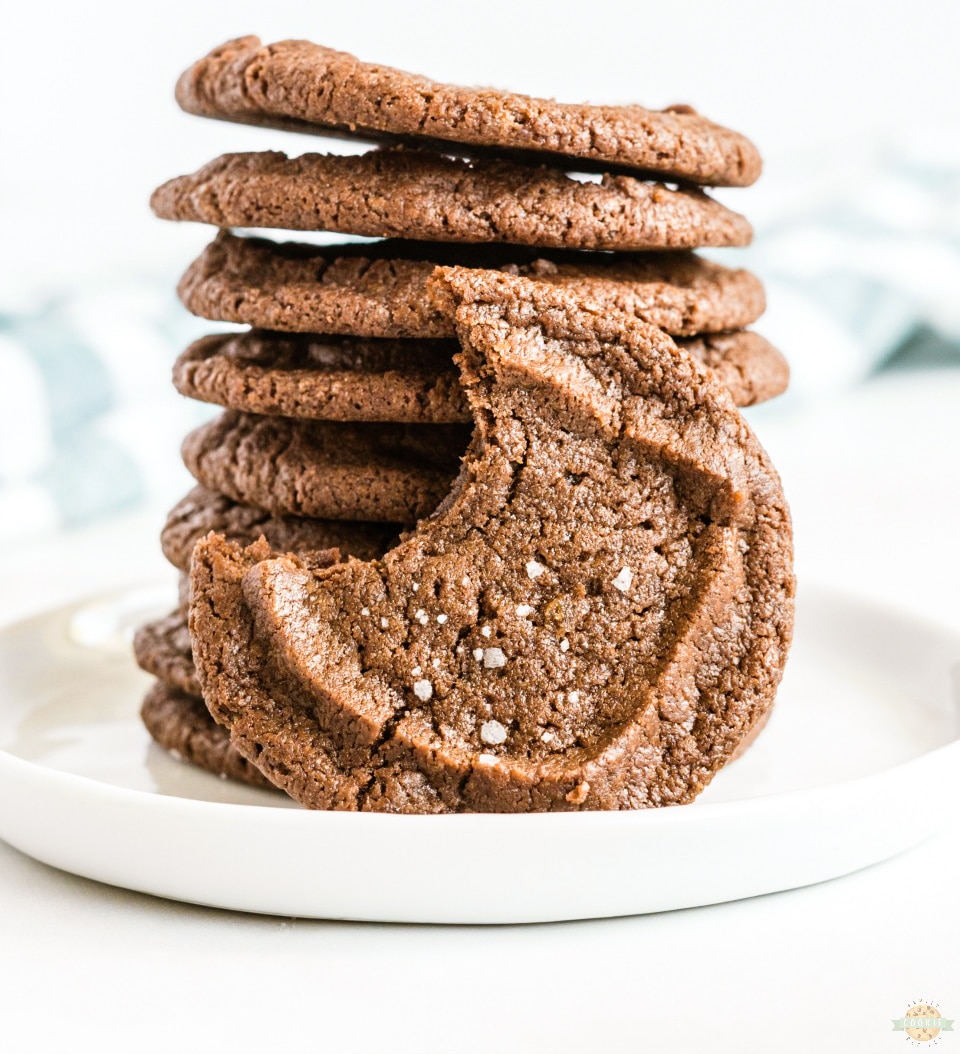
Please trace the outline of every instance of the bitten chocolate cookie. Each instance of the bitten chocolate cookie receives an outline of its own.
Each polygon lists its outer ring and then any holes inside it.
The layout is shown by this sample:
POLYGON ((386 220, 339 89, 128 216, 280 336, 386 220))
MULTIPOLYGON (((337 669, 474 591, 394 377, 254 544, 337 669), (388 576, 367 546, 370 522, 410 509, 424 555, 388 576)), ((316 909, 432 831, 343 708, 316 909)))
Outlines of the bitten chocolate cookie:
POLYGON ((201 698, 190 695, 175 687, 157 681, 148 691, 141 709, 141 718, 151 736, 160 747, 199 767, 216 775, 233 779, 259 787, 276 789, 258 769, 231 746, 228 732, 214 721, 201 698))
POLYGON ((379 562, 352 561, 317 573, 258 544, 246 551, 214 536, 200 542, 193 556, 190 628, 204 699, 237 748, 291 795, 310 807, 422 812, 637 808, 681 803, 693 799, 769 711, 793 631, 793 585, 790 517, 776 472, 716 378, 659 330, 620 315, 594 313, 566 292, 502 274, 452 269, 441 277, 457 299, 461 379, 476 418, 476 434, 448 500, 379 562))
POLYGON ((437 82, 382 65, 364 63, 349 54, 300 40, 288 40, 265 46, 255 36, 246 36, 219 46, 181 75, 175 95, 182 108, 197 115, 318 133, 378 138, 385 135, 419 140, 424 137, 473 147, 530 152, 567 162, 568 167, 612 167, 661 174, 664 178, 718 185, 750 185, 758 176, 762 165, 757 149, 743 136, 706 120, 686 105, 655 111, 638 106, 597 106, 563 103, 485 88, 466 88, 437 82))
POLYGON ((307 154, 292 159, 279 152, 222 155, 193 174, 175 178, 154 191, 150 205, 160 218, 201 222, 223 227, 277 228, 449 242, 508 243, 549 248, 618 250, 687 249, 703 246, 740 246, 749 244, 753 231, 746 219, 695 189, 673 189, 623 176, 603 175, 601 182, 583 182, 547 167, 529 167, 498 159, 469 161, 408 150, 381 150, 358 156, 307 154))
POLYGON ((139 627, 134 636, 134 652, 137 663, 145 671, 152 674, 165 684, 193 696, 201 695, 192 656, 191 643, 185 613, 179 609, 166 616, 139 627))
MULTIPOLYGON (((185 396, 256 414, 343 421, 380 421, 433 423, 468 422, 472 418, 449 344, 408 341, 363 341, 311 335, 283 335, 261 331, 203 337, 179 357, 173 371, 175 388, 185 396)), ((725 384, 738 405, 751 405, 784 391, 789 375, 785 360, 775 348, 757 334, 744 332, 699 338, 677 338, 678 344, 710 367, 725 384)))
POLYGON ((262 417, 230 411, 188 434, 182 448, 184 462, 197 481, 209 489, 277 514, 339 519, 410 523, 432 511, 447 493, 470 435, 470 429, 460 425, 361 424, 262 417))
POLYGON ((548 258, 534 250, 508 246, 462 246, 392 240, 321 247, 236 237, 223 230, 186 271, 177 289, 184 304, 193 313, 213 320, 243 323, 270 330, 354 335, 362 337, 439 338, 455 336, 451 303, 435 303, 426 288, 436 264, 487 267, 575 288, 601 308, 621 310, 679 336, 738 330, 752 324, 763 312, 765 303, 761 282, 746 270, 732 270, 690 253, 609 254, 550 251, 548 258))
POLYGON ((263 536, 274 550, 281 552, 303 552, 338 548, 343 555, 366 560, 379 558, 396 540, 403 528, 401 524, 321 519, 306 517, 275 515, 261 508, 237 502, 226 496, 199 486, 191 490, 169 513, 161 535, 161 545, 165 556, 174 566, 185 572, 189 570, 190 555, 197 540, 212 531, 246 546, 263 536))

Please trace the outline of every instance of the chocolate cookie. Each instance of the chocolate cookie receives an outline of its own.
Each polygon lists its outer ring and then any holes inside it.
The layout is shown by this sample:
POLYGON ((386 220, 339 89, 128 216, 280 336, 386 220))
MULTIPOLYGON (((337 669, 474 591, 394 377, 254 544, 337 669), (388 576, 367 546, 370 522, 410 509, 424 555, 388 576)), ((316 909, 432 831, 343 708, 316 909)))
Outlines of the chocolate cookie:
POLYGON ((228 732, 214 721, 201 698, 188 694, 172 686, 157 681, 146 694, 141 710, 141 717, 152 738, 164 749, 218 776, 231 778, 254 786, 274 789, 272 784, 258 769, 231 746, 228 732))
POLYGON ((459 425, 361 424, 262 417, 230 411, 186 436, 182 450, 185 465, 201 485, 239 501, 283 515, 409 523, 432 511, 447 493, 469 439, 470 429, 459 425))
POLYGON ((743 742, 771 707, 791 636, 794 587, 789 514, 775 470, 717 379, 657 329, 623 316, 592 311, 564 291, 494 272, 453 270, 441 276, 457 299, 461 378, 476 419, 476 434, 448 500, 379 562, 352 561, 317 573, 259 543, 245 551, 213 535, 197 544, 192 563, 191 635, 204 698, 239 750, 296 799, 311 807, 416 812, 642 808, 691 801, 743 742))
POLYGON ((253 413, 344 421, 375 421, 441 423, 472 421, 453 361, 455 342, 368 340, 306 335, 282 335, 261 331, 243 333, 205 337, 191 345, 176 361, 173 372, 174 385, 182 395, 253 413))
POLYGON ((623 176, 603 176, 601 182, 582 182, 552 168, 524 166, 498 159, 468 161, 414 151, 384 150, 357 156, 307 154, 294 158, 275 152, 222 155, 191 175, 175 178, 154 191, 150 206, 160 218, 203 222, 222 227, 278 228, 450 242, 507 243, 550 248, 619 250, 688 249, 703 246, 740 246, 749 244, 753 232, 747 220, 695 189, 673 189, 623 176))
POLYGON ((276 515, 255 506, 239 503, 226 496, 199 486, 193 489, 170 511, 161 534, 161 544, 165 557, 176 567, 188 572, 191 552, 197 540, 212 531, 222 534, 228 539, 247 546, 263 535, 274 550, 300 552, 336 548, 344 555, 366 560, 378 558, 396 541, 402 529, 401 524, 322 519, 276 515))
POLYGON ((760 175, 761 163, 757 149, 743 136, 706 120, 686 105, 656 111, 637 106, 599 106, 568 104, 490 89, 465 88, 437 82, 388 67, 361 62, 352 55, 300 40, 288 40, 263 47, 255 36, 245 36, 218 47, 180 76, 176 97, 182 109, 198 115, 298 130, 372 138, 389 136, 420 140, 424 137, 444 142, 546 155, 579 168, 598 167, 660 173, 663 178, 718 185, 749 185, 760 175))
POLYGON ((462 246, 394 241, 320 247, 236 237, 223 230, 186 272, 177 289, 184 304, 191 312, 213 320, 245 323, 264 329, 373 337, 422 338, 454 337, 451 304, 436 305, 426 290, 436 264, 487 267, 576 288, 600 306, 624 311, 678 336, 738 330, 754 322, 765 308, 762 284, 746 270, 732 270, 691 253, 613 254, 551 251, 547 259, 535 250, 506 246, 462 246))
POLYGON ((152 674, 165 684, 193 696, 200 696, 201 692, 193 662, 190 637, 184 612, 179 609, 166 616, 139 627, 134 637, 134 652, 137 663, 145 671, 152 674))
POLYGON ((789 382, 789 366, 781 352, 762 336, 750 330, 730 333, 706 335, 692 338, 677 338, 677 344, 714 372, 717 378, 727 389, 737 406, 751 406, 780 395, 787 389, 789 382))
MULTIPOLYGON (((205 337, 191 345, 177 360, 173 371, 175 388, 185 396, 256 414, 344 421, 381 421, 435 423, 464 422, 473 420, 448 343, 436 342, 354 340, 312 335, 283 335, 261 331, 205 337)), ((756 333, 742 332, 697 338, 678 338, 678 343, 712 368, 739 405, 751 405, 784 391, 789 377, 786 362, 776 349, 756 333)))

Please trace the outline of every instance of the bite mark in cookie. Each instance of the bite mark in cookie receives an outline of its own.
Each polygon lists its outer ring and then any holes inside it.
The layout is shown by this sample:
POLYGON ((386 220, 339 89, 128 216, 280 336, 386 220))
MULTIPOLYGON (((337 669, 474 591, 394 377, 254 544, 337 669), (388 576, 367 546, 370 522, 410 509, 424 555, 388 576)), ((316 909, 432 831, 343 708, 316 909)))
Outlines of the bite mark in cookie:
POLYGON ((474 439, 451 493, 436 512, 379 562, 352 561, 318 572, 259 544, 246 552, 215 537, 199 542, 193 561, 191 619, 195 658, 207 705, 231 733, 232 742, 293 796, 311 807, 410 811, 609 809, 675 804, 692 799, 762 720, 773 701, 791 635, 794 591, 789 515, 775 471, 715 377, 658 330, 623 316, 595 312, 562 291, 503 274, 452 269, 441 277, 457 300, 461 379, 477 421, 474 439))

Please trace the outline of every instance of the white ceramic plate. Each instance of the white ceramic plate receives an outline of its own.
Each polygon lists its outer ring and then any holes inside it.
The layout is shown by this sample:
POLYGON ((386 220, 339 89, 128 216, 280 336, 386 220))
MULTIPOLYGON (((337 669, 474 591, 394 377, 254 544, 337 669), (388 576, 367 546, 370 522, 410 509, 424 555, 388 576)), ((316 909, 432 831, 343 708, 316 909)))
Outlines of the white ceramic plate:
POLYGON ((394 816, 304 811, 280 795, 218 780, 166 755, 150 742, 136 715, 149 679, 134 667, 128 646, 133 626, 172 606, 170 590, 151 587, 55 611, 0 631, 0 837, 40 861, 110 884, 200 904, 283 915, 394 921, 481 923, 529 922, 633 914, 719 902, 805 885, 844 874, 895 854, 934 833, 940 808, 960 790, 960 751, 954 676, 960 662, 960 636, 811 587, 800 596, 795 645, 774 716, 749 753, 722 773, 695 804, 656 811, 533 815, 394 816))

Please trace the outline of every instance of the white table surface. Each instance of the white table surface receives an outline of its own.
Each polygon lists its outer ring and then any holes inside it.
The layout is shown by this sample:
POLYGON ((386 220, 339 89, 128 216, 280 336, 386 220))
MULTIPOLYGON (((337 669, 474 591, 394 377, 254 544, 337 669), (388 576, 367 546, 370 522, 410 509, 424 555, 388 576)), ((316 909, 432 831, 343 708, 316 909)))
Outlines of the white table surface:
MULTIPOLYGON (((960 866, 960 811, 955 803, 930 803, 941 815, 939 835, 909 853, 834 882, 736 903, 621 920, 500 928, 385 926, 254 917, 171 903, 79 879, 42 866, 0 843, 0 1051, 270 1051, 401 1052, 626 1051, 875 1051, 904 1049, 904 1034, 891 1031, 891 1021, 917 1000, 938 1002, 945 1017, 960 1017, 960 908, 955 877, 960 866)), ((960 448, 960 370, 888 375, 831 404, 782 416, 759 413, 754 423, 783 475, 796 520, 798 572, 914 611, 960 630, 957 459, 960 448)), ((5 621, 88 593, 169 573, 157 551, 158 510, 0 555, 0 620, 5 621)), ((939 1047, 960 1049, 960 1037, 944 1033, 939 1047)))

